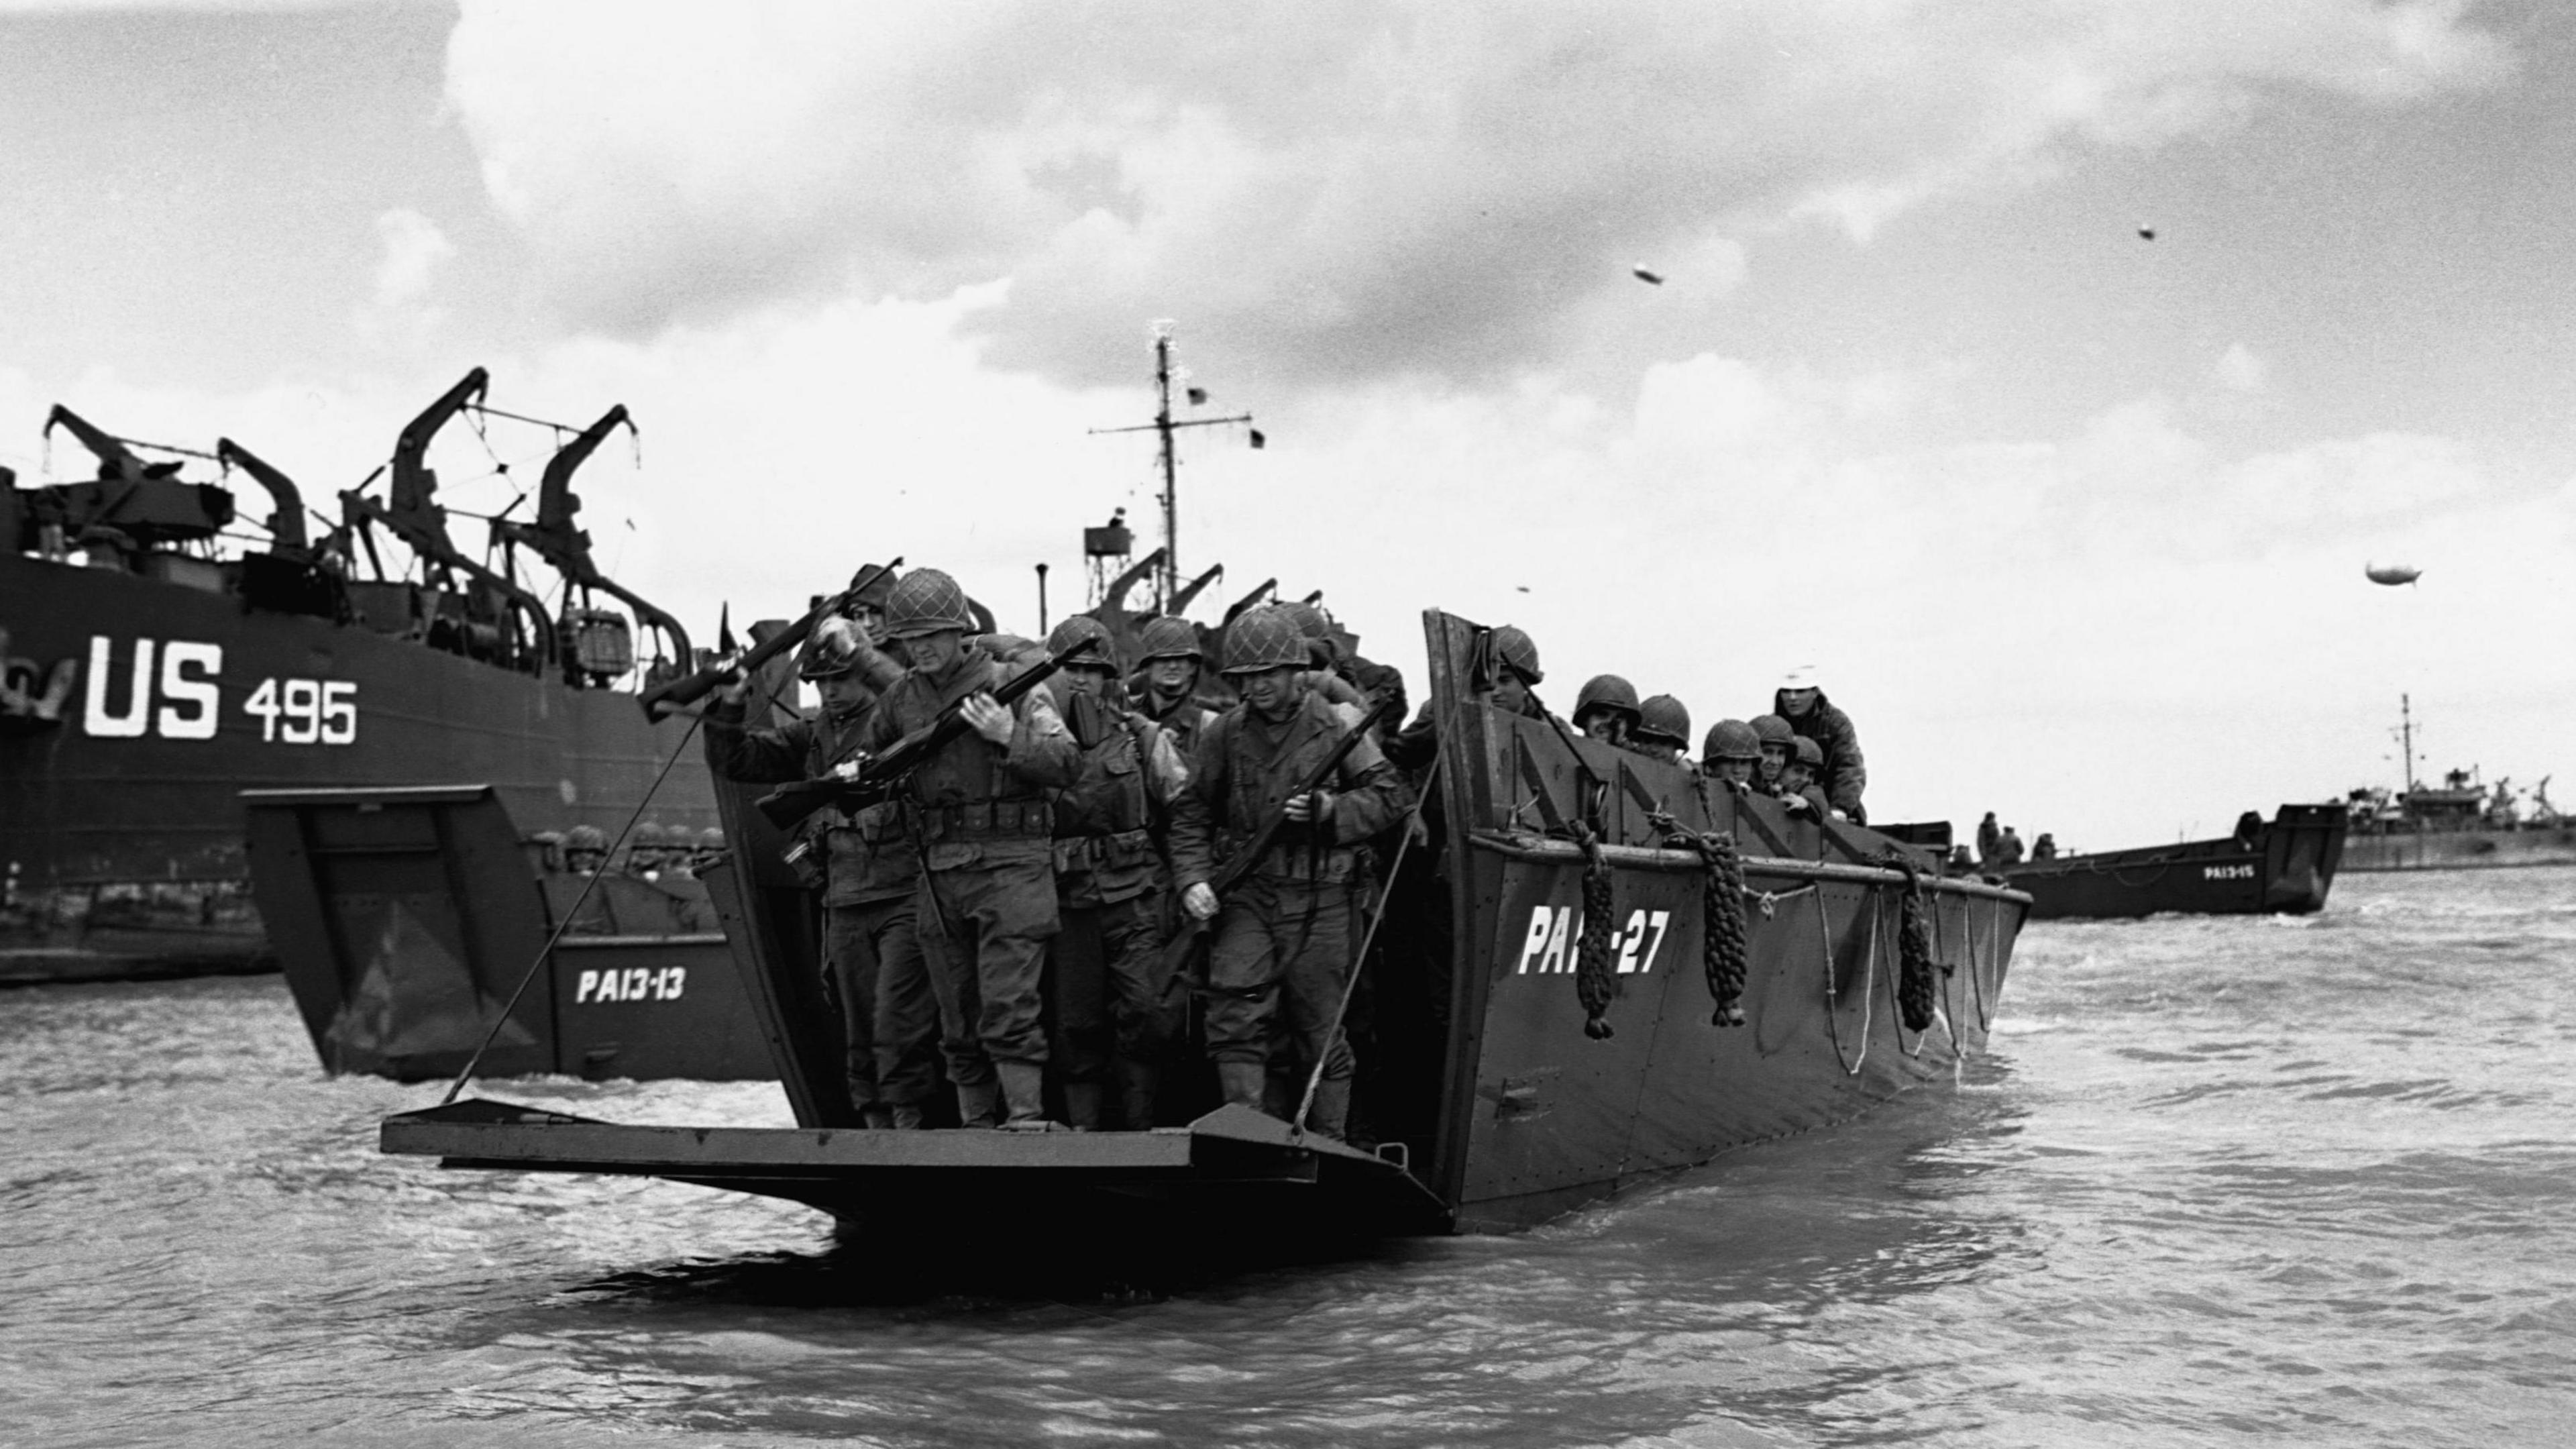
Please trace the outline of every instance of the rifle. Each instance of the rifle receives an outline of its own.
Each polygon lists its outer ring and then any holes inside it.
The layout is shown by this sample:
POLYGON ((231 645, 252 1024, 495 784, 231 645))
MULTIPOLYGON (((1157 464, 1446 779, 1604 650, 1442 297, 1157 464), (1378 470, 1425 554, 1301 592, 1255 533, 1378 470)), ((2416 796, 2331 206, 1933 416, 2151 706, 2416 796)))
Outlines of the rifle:
MULTIPOLYGON (((782 830, 792 829, 815 811, 831 805, 853 806, 881 802, 914 770, 969 729, 961 706, 976 690, 945 706, 934 718, 864 763, 855 776, 833 776, 785 783, 756 800, 761 813, 782 830)), ((1009 707, 1072 660, 1094 649, 1097 641, 1082 638, 988 691, 998 704, 1009 707)))
POLYGON ((738 659, 722 662, 648 689, 638 699, 649 721, 655 721, 714 692, 736 675, 750 676, 783 653, 805 642, 821 619, 846 612, 857 604, 860 592, 902 564, 900 556, 885 564, 862 567, 842 593, 825 598, 792 626, 759 643, 738 659))
MULTIPOLYGON (((1376 704, 1336 744, 1334 748, 1264 820, 1252 839, 1222 866, 1207 883, 1220 897, 1240 882, 1269 849, 1286 823, 1286 804, 1323 787, 1352 750, 1380 720, 1393 714, 1396 703, 1391 697, 1376 704)), ((1165 967, 1176 974, 1211 926, 1210 921, 1188 920, 1166 949, 1165 967)))

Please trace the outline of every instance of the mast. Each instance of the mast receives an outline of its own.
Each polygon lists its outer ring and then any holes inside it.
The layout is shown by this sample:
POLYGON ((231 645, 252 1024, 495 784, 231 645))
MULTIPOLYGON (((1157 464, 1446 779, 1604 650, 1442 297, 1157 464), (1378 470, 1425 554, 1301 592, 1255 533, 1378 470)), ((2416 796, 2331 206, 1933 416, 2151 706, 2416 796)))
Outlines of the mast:
POLYGON ((2401 692, 2401 742, 2403 754, 2405 790, 2410 794, 2416 789, 2416 778, 2412 745, 2411 716, 2411 698, 2406 694, 2401 692))
MULTIPOLYGON (((1155 572, 1158 611, 1170 611, 1179 595, 1182 581, 1177 543, 1177 465, 1175 434, 1184 428, 1252 422, 1252 413, 1216 417, 1175 419, 1173 412, 1172 322, 1162 320, 1153 325, 1157 409, 1152 422, 1127 427, 1090 429, 1093 435, 1151 430, 1157 433, 1163 539, 1160 567, 1155 572)), ((1190 405, 1203 405, 1208 399, 1204 389, 1187 386, 1183 394, 1190 405)), ((1258 428, 1250 429, 1249 442, 1255 450, 1264 448, 1267 438, 1258 428)))
POLYGON ((1158 329, 1155 336, 1156 374, 1158 409, 1155 424, 1159 439, 1159 460, 1162 479, 1161 505, 1163 517, 1164 559, 1158 575, 1156 594, 1158 605, 1176 596, 1178 568, 1176 466, 1171 405, 1170 331, 1158 329))

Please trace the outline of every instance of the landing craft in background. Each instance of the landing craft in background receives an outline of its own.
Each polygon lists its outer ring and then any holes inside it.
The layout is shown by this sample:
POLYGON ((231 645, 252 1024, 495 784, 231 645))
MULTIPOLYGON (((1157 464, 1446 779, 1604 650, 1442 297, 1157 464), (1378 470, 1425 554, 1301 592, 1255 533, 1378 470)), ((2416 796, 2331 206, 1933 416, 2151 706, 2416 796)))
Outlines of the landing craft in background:
POLYGON ((2371 564, 2366 566, 2365 573, 2367 578, 2374 583, 2386 586, 2410 585, 2419 580, 2422 570, 2402 565, 2382 566, 2371 564))

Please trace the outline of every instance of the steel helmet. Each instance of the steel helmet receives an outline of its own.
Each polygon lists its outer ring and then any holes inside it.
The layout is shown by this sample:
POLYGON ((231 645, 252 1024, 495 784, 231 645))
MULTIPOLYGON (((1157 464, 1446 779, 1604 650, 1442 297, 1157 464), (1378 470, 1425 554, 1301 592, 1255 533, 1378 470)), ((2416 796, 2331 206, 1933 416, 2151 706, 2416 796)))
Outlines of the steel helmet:
POLYGON ((1759 761, 1760 738, 1751 725, 1739 720, 1722 720, 1711 727, 1704 741, 1703 758, 1707 760, 1759 761))
POLYGON ((720 827, 710 826, 704 828, 697 837, 697 847, 702 850, 719 850, 724 848, 726 843, 725 835, 720 827))
POLYGON ((1786 748, 1795 736, 1794 728, 1787 719, 1775 714, 1763 714, 1749 722, 1762 745, 1778 744, 1786 748))
POLYGON ((604 854, 609 843, 605 833, 594 825, 581 824, 573 827, 564 835, 562 845, 567 852, 586 851, 604 854))
POLYGON ((1310 662, 1305 641, 1292 617, 1280 606, 1264 606, 1241 615, 1228 626, 1224 640, 1222 673, 1229 675, 1254 673, 1281 667, 1303 668, 1310 662))
POLYGON ((1510 668, 1526 682, 1532 684, 1543 682, 1544 677, 1535 643, 1526 632, 1514 626, 1504 625, 1492 631, 1490 645, 1494 659, 1499 663, 1510 668))
POLYGON ((1579 690, 1573 710, 1573 720, 1579 727, 1590 713, 1606 710, 1623 711, 1634 724, 1639 714, 1638 696, 1633 686, 1621 676, 1603 673, 1588 680, 1579 690))
POLYGON ((797 655, 797 674, 800 679, 814 681, 847 674, 856 668, 863 650, 867 647, 863 632, 852 619, 835 615, 819 620, 797 655))
POLYGON ((1078 614, 1067 617, 1050 632, 1045 645, 1048 655, 1057 654, 1078 643, 1088 642, 1094 646, 1089 652, 1074 656, 1065 667, 1094 669, 1115 672, 1116 663, 1110 649, 1108 632, 1094 617, 1078 614))
POLYGON ((1195 660, 1202 658, 1200 643, 1195 629, 1187 620, 1170 616, 1159 616, 1146 621, 1140 631, 1139 638, 1142 660, 1147 662, 1167 658, 1185 658, 1195 660))
POLYGON ((1639 707, 1639 721, 1634 733, 1641 737, 1656 739, 1680 747, 1687 747, 1690 730, 1690 719, 1686 707, 1672 695, 1659 695, 1646 699, 1639 707))
POLYGON ((1824 762, 1823 750, 1816 740, 1803 736, 1797 736, 1792 741, 1795 761, 1812 769, 1822 769, 1824 762))
POLYGON ((668 842, 668 833, 663 825, 649 821, 636 826, 630 836, 630 847, 640 849, 661 848, 668 842))
POLYGON ((1329 623, 1319 607, 1305 601, 1290 601, 1277 606, 1292 620, 1303 638, 1313 640, 1326 638, 1330 631, 1329 623))
POLYGON ((906 639, 948 630, 972 634, 978 628, 962 589, 951 576, 934 569, 919 569, 903 577, 889 593, 886 606, 886 632, 891 639, 906 639))

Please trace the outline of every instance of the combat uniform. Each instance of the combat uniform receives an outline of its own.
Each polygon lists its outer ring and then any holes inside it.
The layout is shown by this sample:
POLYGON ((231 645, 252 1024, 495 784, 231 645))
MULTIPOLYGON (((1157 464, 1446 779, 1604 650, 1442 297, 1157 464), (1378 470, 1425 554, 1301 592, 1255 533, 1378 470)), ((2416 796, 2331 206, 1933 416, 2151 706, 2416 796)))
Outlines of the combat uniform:
MULTIPOLYGON (((852 1105, 866 1117, 915 1127, 938 1086, 938 1009, 917 929, 915 899, 920 861, 896 805, 887 802, 850 811, 826 807, 801 824, 791 856, 820 864, 822 882, 824 957, 842 1013, 852 1105)), ((706 718, 710 764, 724 778, 758 784, 822 777, 858 755, 872 708, 863 706, 769 729, 746 729, 742 702, 718 699, 706 718)))
POLYGON ((1162 843, 1175 802, 1185 802, 1188 773, 1165 731, 1146 718, 1094 695, 1072 694, 1063 705, 1067 724, 1081 753, 1081 774, 1054 800, 1054 864, 1062 927, 1050 948, 1050 998, 1054 1009, 1053 1062, 1074 1126, 1099 1126, 1102 1085, 1114 1042, 1124 1126, 1134 1131, 1152 1127, 1158 1083, 1185 1026, 1187 1001, 1163 963, 1168 876, 1162 843))
POLYGON ((1786 689, 1775 693, 1774 712, 1788 719, 1795 734, 1815 741, 1823 753, 1824 763, 1815 776, 1833 808, 1857 823, 1867 824, 1862 798, 1866 783, 1866 772, 1856 730, 1847 714, 1831 704, 1820 690, 1805 714, 1791 714, 1786 707, 1786 689))
MULTIPOLYGON (((1221 899, 1209 959, 1206 1040, 1228 1102, 1258 1105, 1266 1088, 1272 1031, 1283 1017, 1287 1037, 1305 1067, 1324 1063, 1311 1121, 1321 1131, 1340 1137, 1348 1115, 1354 1060, 1346 1038, 1334 1025, 1353 963, 1354 927, 1363 881, 1357 845, 1397 822, 1407 806, 1404 786, 1373 744, 1365 739, 1353 747, 1334 773, 1329 813, 1321 821, 1283 825, 1262 857, 1221 899)), ((1356 723, 1360 713, 1300 688, 1280 719, 1266 718, 1247 701, 1217 718, 1201 736, 1189 783, 1205 814, 1176 812, 1172 831, 1175 874, 1184 889, 1212 878, 1215 860, 1246 846, 1356 723)))
MULTIPOLYGON (((1013 1123, 1038 1124, 1047 1045, 1042 1020, 1041 974, 1046 943, 1060 928, 1052 868, 1053 810, 1046 791, 1074 783, 1080 764, 1077 748, 1045 689, 1031 689, 1010 707, 1015 721, 1007 750, 971 730, 961 733, 909 773, 906 819, 922 852, 916 923, 938 994, 949 1074, 968 1122, 989 1122, 996 1107, 996 1077, 1013 1123)), ((864 748, 879 754, 968 696, 993 690, 1008 678, 1005 668, 975 644, 962 644, 954 662, 935 678, 914 667, 890 688, 866 721, 864 748)), ((934 570, 917 570, 897 584, 887 608, 889 633, 898 638, 974 627, 956 583, 934 570)))

